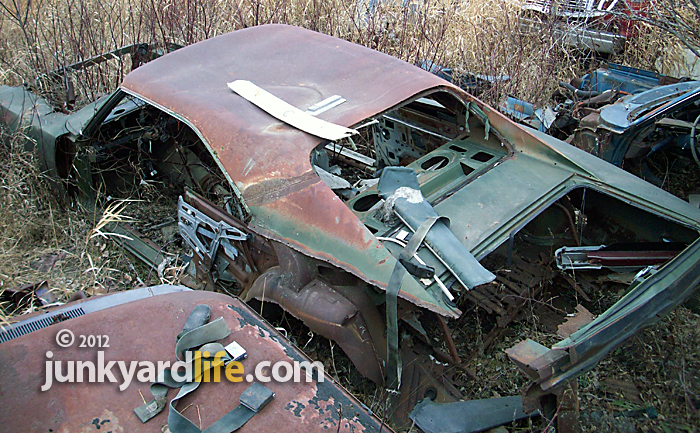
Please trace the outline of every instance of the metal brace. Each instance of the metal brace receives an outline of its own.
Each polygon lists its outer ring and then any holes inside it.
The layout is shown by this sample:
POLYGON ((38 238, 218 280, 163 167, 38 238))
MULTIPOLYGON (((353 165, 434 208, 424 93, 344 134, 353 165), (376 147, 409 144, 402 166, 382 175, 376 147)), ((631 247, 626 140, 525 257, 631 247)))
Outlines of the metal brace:
POLYGON ((207 260, 209 265, 210 271, 214 264, 219 246, 222 246, 228 255, 234 260, 240 252, 232 245, 231 241, 246 241, 249 235, 230 225, 222 221, 217 222, 185 202, 182 197, 179 197, 178 206, 178 225, 181 235, 194 250, 197 255, 203 260, 207 260), (202 237, 210 240, 208 248, 202 241, 202 237))

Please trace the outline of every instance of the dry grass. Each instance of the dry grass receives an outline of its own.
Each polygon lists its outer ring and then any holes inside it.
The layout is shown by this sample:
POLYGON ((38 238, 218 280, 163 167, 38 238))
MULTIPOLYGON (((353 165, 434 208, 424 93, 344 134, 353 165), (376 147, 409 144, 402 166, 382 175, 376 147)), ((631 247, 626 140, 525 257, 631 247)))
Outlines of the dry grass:
POLYGON ((683 60, 684 52, 680 43, 666 34, 660 29, 647 23, 637 23, 640 28, 640 33, 638 37, 628 41, 626 50, 614 57, 614 61, 633 67, 655 71, 664 74, 673 74, 677 72, 683 60))
MULTIPOLYGON (((30 83, 59 104, 62 97, 61 84, 36 79, 42 74, 101 53, 137 42, 173 42, 185 45, 241 28, 270 23, 283 23, 300 26, 358 43, 413 63, 428 60, 460 71, 493 76, 508 75, 511 81, 495 87, 482 96, 494 106, 509 94, 537 103, 546 102, 561 79, 567 81, 583 71, 594 57, 565 47, 556 37, 551 23, 543 23, 541 32, 529 33, 521 31, 519 19, 521 12, 519 0, 486 0, 457 2, 450 0, 415 1, 411 2, 355 0, 191 0, 182 2, 173 0, 121 0, 109 2, 94 0, 43 0, 39 9, 34 1, 6 5, 0 16, 0 82, 11 84, 30 83)), ((677 59, 680 44, 647 25, 643 34, 626 53, 613 59, 630 65, 665 70, 677 59)), ((113 60, 102 66, 75 73, 73 81, 83 102, 89 101, 115 88, 131 67, 128 61, 113 60)))
MULTIPOLYGON (((23 147, 26 139, 21 133, 10 136, 3 134, 7 146, 0 147, 0 177, 2 181, 0 192, 0 251, 2 259, 0 263, 0 289, 4 291, 48 279, 43 271, 48 271, 40 259, 61 255, 69 261, 74 254, 66 244, 74 237, 70 233, 86 223, 68 224, 69 216, 62 211, 53 197, 45 180, 37 168, 32 153, 25 151, 23 147)), ((62 293, 71 290, 70 281, 52 281, 51 287, 57 292, 62 293)), ((15 310, 16 304, 7 302, 3 304, 2 316, 25 312, 15 310)), ((32 308, 25 304, 22 308, 32 308)))
POLYGON ((156 272, 151 272, 123 251, 109 239, 114 236, 105 229, 108 223, 118 221, 129 221, 130 202, 120 201, 110 203, 102 213, 93 214, 66 208, 59 203, 49 186, 49 182, 39 170, 33 153, 23 149, 27 139, 22 133, 8 134, 0 128, 1 140, 6 145, 0 145, 0 300, 0 324, 5 323, 9 317, 32 311, 40 307, 40 303, 30 295, 22 302, 13 302, 7 298, 11 291, 26 285, 46 281, 57 301, 64 302, 77 292, 82 290, 87 296, 132 288, 140 284, 157 284, 165 281, 156 272))

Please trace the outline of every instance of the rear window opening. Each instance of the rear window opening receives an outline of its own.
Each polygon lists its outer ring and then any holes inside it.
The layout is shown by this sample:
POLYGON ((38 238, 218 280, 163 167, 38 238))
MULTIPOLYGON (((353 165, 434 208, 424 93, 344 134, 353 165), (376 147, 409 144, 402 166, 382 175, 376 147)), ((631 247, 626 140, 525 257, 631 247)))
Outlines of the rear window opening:
POLYGON ((71 180, 76 193, 100 193, 98 198, 149 199, 156 195, 162 199, 173 200, 175 206, 177 197, 185 188, 189 188, 213 201, 221 204, 232 196, 227 180, 199 136, 186 124, 166 113, 130 95, 125 95, 105 118, 102 123, 85 142, 79 142, 75 151, 78 166, 72 171, 66 168, 66 178, 71 180), (82 159, 89 159, 90 164, 80 164, 82 159))
POLYGON ((474 103, 468 103, 468 107, 455 96, 447 92, 439 91, 406 104, 360 124, 359 134, 335 143, 323 143, 312 152, 311 161, 316 172, 327 185, 337 193, 373 233, 383 233, 391 228, 376 217, 376 211, 382 201, 377 192, 376 186, 384 168, 392 166, 405 166, 413 168, 418 175, 422 193, 430 201, 449 189, 462 186, 509 154, 509 149, 497 131, 491 126, 485 113, 474 103))
POLYGON ((99 156, 97 167, 93 176, 94 183, 104 185, 112 196, 127 197, 137 195, 147 186, 155 188, 163 187, 181 192, 185 186, 214 201, 221 201, 231 194, 225 177, 198 136, 190 127, 166 113, 150 106, 144 106, 140 110, 106 123, 98 131, 91 144, 99 156))
POLYGON ((634 285, 635 278, 641 271, 661 268, 700 236, 697 231, 621 201, 611 196, 589 188, 577 188, 546 208, 505 243, 481 260, 481 264, 498 276, 495 281, 464 292, 457 283, 450 286, 461 301, 459 306, 463 309, 475 306, 489 317, 495 330, 503 329, 511 321, 534 320, 543 332, 556 333, 559 326, 583 307, 595 315, 602 313, 634 285))
MULTIPOLYGON (((483 259, 497 267, 504 266, 516 256, 526 259, 536 260, 546 255, 548 262, 556 265, 556 253, 562 249, 604 247, 606 251, 619 252, 620 261, 628 261, 629 265, 624 269, 599 258, 591 258, 591 267, 574 269, 581 275, 582 270, 593 271, 599 266, 602 273, 621 272, 635 273, 647 266, 659 266, 653 259, 646 266, 643 259, 633 260, 637 252, 666 250, 679 252, 699 237, 698 232, 681 224, 667 219, 648 211, 636 207, 604 193, 588 188, 576 188, 545 209, 516 233, 511 242, 507 242, 483 259)), ((565 266, 570 271, 570 266, 565 266)))

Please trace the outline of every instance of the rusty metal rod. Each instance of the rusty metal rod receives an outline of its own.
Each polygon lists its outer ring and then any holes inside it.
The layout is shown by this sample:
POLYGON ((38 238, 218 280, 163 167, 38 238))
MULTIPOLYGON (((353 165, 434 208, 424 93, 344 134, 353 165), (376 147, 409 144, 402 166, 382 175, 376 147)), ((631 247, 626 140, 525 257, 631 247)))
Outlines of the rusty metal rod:
POLYGON ((439 323, 443 331, 444 335, 445 342, 447 346, 455 364, 460 365, 461 361, 454 341, 452 337, 451 332, 445 320, 441 315, 437 315, 439 323))
POLYGON ((478 380, 476 373, 469 368, 463 363, 457 364, 455 365, 451 356, 443 351, 434 347, 433 348, 433 354, 436 360, 442 363, 453 365, 456 368, 468 375, 472 380, 478 380))
POLYGON ((563 205, 560 203, 555 203, 555 205, 559 207, 563 210, 566 215, 568 219, 572 235, 572 237, 576 245, 577 246, 581 246, 580 239, 579 239, 575 223, 571 214, 567 208, 563 205))

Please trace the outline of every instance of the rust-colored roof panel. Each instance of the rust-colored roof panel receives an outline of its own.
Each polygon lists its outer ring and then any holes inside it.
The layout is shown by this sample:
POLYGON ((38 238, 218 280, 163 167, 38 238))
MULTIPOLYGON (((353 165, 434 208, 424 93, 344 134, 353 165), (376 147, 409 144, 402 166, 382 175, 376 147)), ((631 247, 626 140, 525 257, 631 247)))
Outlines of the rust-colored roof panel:
POLYGON ((228 172, 244 192, 251 185, 273 178, 295 178, 309 171, 310 150, 321 140, 284 124, 228 89, 227 83, 239 79, 248 80, 302 110, 333 95, 340 95, 348 101, 319 115, 321 119, 348 127, 387 109, 426 89, 450 85, 436 76, 392 57, 351 43, 300 28, 281 25, 268 25, 241 30, 201 42, 169 54, 134 71, 126 77, 123 87, 181 115, 198 128, 218 155, 228 172))
MULTIPOLYGON (((229 89, 226 84, 235 80, 248 80, 283 100, 303 110, 333 95, 340 95, 347 101, 320 114, 318 118, 347 127, 355 125, 429 89, 448 86, 457 93, 462 92, 440 78, 400 60, 355 44, 299 28, 281 25, 268 25, 241 30, 201 42, 169 54, 137 69, 127 76, 123 84, 124 89, 171 111, 198 129, 242 194, 252 213, 251 227, 306 254, 334 264, 382 288, 386 287, 395 263, 394 259, 344 203, 315 175, 310 163, 310 153, 322 140, 283 123, 229 89)), ((431 298, 416 281, 406 283, 401 296, 411 300, 418 298, 432 310, 445 315, 456 315, 455 310, 431 298)))

